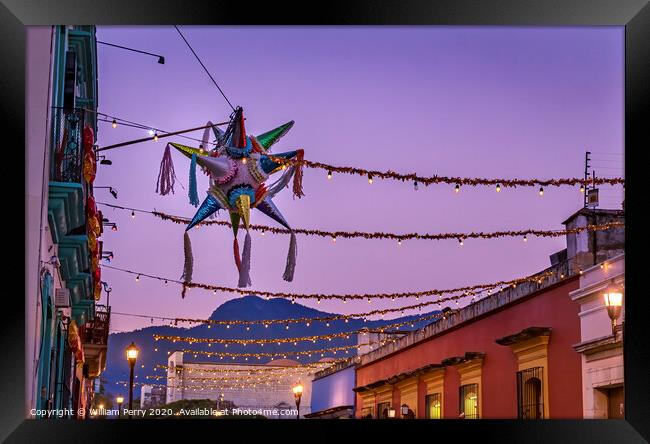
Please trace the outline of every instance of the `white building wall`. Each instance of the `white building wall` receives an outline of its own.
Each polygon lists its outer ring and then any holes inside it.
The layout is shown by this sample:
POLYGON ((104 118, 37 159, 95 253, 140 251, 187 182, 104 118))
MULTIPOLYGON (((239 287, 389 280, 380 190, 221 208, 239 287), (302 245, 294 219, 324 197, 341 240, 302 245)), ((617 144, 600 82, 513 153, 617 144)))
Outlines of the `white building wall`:
MULTIPOLYGON (((570 293, 570 297, 580 305, 581 345, 587 344, 587 349, 582 352, 583 415, 584 418, 608 418, 608 404, 607 395, 601 389, 619 386, 624 383, 623 348, 623 342, 619 332, 616 340, 604 345, 589 347, 588 344, 602 340, 606 342, 608 337, 612 337, 611 321, 604 303, 603 295, 608 287, 614 283, 618 285, 624 285, 625 277, 625 256, 621 255, 604 262, 602 267, 597 265, 586 270, 580 278, 580 288, 570 293)), ((618 326, 625 320, 625 298, 629 296, 625 293, 620 317, 617 321, 618 326)))
MULTIPOLYGON (((26 149, 25 164, 26 189, 25 198, 25 236, 26 240, 25 251, 25 314, 25 343, 26 347, 25 366, 26 375, 25 398, 25 417, 30 419, 29 410, 36 404, 38 388, 36 386, 41 315, 40 298, 40 277, 41 261, 48 261, 53 253, 46 251, 53 243, 42 241, 44 230, 47 226, 47 216, 49 169, 49 126, 51 71, 51 51, 53 27, 49 26, 29 26, 26 33, 26 149)), ((56 274, 52 273, 56 280, 56 274)))
POLYGON ((227 372, 233 370, 252 370, 262 368, 272 368, 283 369, 279 366, 231 364, 183 363, 183 352, 173 352, 168 359, 167 392, 167 403, 185 399, 208 399, 218 401, 223 393, 223 401, 232 401, 237 408, 248 409, 272 409, 282 403, 287 404, 284 408, 291 409, 295 408, 295 401, 292 388, 298 381, 304 386, 300 407, 300 416, 311 413, 312 374, 305 370, 289 372, 284 377, 278 377, 278 382, 267 385, 252 381, 248 382, 245 387, 228 387, 220 389, 215 387, 208 387, 217 385, 219 381, 191 381, 192 378, 210 378, 232 376, 236 373, 242 374, 247 372, 227 372), (200 389, 196 387, 202 384, 206 386, 200 389), (178 365, 182 365, 182 370, 176 369, 178 365))

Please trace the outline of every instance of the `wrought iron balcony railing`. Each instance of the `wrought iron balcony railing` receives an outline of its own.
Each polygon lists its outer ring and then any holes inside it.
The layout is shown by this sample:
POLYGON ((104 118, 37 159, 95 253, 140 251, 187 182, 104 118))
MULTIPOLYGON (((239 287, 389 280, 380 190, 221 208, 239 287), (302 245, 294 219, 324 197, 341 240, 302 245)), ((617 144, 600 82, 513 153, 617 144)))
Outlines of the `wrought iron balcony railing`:
POLYGON ((110 307, 103 305, 96 305, 95 310, 94 319, 86 324, 84 343, 88 343, 98 345, 107 345, 110 322, 110 307))
POLYGON ((83 149, 83 130, 86 118, 84 109, 76 108, 70 110, 66 110, 61 107, 54 107, 52 115, 52 144, 51 181, 82 183, 83 149))

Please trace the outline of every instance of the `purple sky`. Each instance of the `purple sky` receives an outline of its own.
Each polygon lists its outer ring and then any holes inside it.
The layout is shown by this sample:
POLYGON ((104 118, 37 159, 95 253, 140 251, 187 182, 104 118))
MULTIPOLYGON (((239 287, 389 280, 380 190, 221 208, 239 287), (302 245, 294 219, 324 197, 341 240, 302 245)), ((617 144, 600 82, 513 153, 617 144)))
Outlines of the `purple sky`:
MULTIPOLYGON (((585 150, 592 150, 597 176, 623 176, 623 54, 624 36, 622 27, 576 28, 420 27, 316 27, 184 27, 180 28, 233 103, 243 106, 249 133, 258 134, 293 119, 297 124, 274 148, 274 153, 304 147, 307 159, 338 165, 403 172, 473 177, 546 178, 583 176, 585 150)), ((400 246, 389 240, 336 240, 298 236, 298 263, 293 284, 282 280, 289 237, 253 233, 252 288, 277 291, 314 292, 385 292, 445 288, 520 277, 550 266, 548 256, 565 246, 565 239, 529 239, 467 240, 462 248, 457 241, 406 241, 400 246)), ((562 229, 561 222, 580 207, 583 199, 577 188, 550 188, 539 198, 536 188, 504 189, 498 195, 492 187, 464 187, 457 196, 450 185, 436 185, 414 191, 412 183, 376 180, 370 186, 365 178, 337 175, 329 182, 324 171, 305 169, 304 198, 294 200, 289 189, 274 199, 292 227, 395 232, 491 231, 505 229, 562 229)), ((173 27, 98 27, 98 40, 165 55, 166 65, 157 64, 154 58, 99 44, 99 111, 170 131, 226 120, 231 111, 173 27)), ((113 166, 100 166, 95 184, 116 186, 120 194, 117 201, 105 190, 96 190, 96 200, 191 217, 195 211, 187 197, 189 161, 176 152, 172 153, 178 178, 175 195, 163 197, 155 194, 156 180, 165 142, 159 140, 108 151, 113 166)), ((99 208, 120 227, 118 232, 104 231, 104 249, 114 251, 113 266, 178 279, 183 269, 183 227, 140 213, 132 220, 129 212, 99 208)), ((179 286, 142 278, 137 285, 133 276, 104 268, 101 275, 113 288, 110 301, 114 311, 203 318, 232 296, 194 289, 182 301, 179 286)), ((238 278, 232 255, 232 232, 226 228, 214 227, 190 231, 195 258, 194 281, 236 287, 238 278)), ((146 131, 99 122, 98 145, 103 146, 145 136, 146 131)), ((346 303, 312 301, 304 304, 327 311, 347 313, 397 305, 399 301, 346 303)), ((603 186, 603 208, 620 208, 622 187, 603 186)), ((150 325, 150 321, 115 315, 111 326, 117 331, 150 325)), ((252 223, 276 225, 264 215, 253 210, 252 223)), ((204 196, 208 178, 198 173, 199 195, 204 196)))

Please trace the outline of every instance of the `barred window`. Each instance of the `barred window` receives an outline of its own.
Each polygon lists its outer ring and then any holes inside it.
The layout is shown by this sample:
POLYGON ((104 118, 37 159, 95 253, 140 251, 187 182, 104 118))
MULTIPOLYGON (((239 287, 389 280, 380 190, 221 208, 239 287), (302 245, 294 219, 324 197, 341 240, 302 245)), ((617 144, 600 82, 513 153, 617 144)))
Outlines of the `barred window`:
POLYGON ((377 406, 377 419, 388 419, 388 411, 390 408, 390 404, 389 402, 385 402, 383 403, 378 403, 377 406))
POLYGON ((543 367, 534 367, 517 372, 517 386, 518 408, 518 419, 543 419, 543 413, 544 409, 543 402, 543 367))
POLYGON ((373 418, 373 407, 363 407, 362 410, 362 418, 364 419, 373 418))
POLYGON ((426 404, 426 419, 442 419, 441 410, 442 406, 441 405, 441 393, 435 393, 426 396, 425 400, 426 404))
POLYGON ((474 383, 475 384, 467 384, 460 387, 459 406, 459 411, 462 417, 466 419, 479 419, 478 408, 478 401, 479 403, 478 394, 478 384, 474 383))

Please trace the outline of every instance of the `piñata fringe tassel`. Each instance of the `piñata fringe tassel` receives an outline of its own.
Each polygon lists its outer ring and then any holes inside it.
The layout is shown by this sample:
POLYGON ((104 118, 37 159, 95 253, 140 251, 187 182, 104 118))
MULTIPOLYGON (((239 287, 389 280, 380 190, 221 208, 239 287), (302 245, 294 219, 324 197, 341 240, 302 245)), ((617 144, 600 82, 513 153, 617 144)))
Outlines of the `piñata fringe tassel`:
POLYGON ((286 265, 283 277, 284 281, 292 282, 294 275, 295 268, 297 259, 297 243, 295 233, 291 232, 290 243, 287 258, 286 265))
POLYGON ((167 144, 162 160, 161 160, 156 192, 163 196, 169 194, 170 190, 174 194, 174 186, 176 177, 169 144, 167 144))
POLYGON ((274 197, 277 193, 281 191, 286 187, 287 187, 289 182, 293 176, 295 172, 295 166, 291 166, 285 171, 279 179, 270 186, 266 195, 270 198, 274 197))
POLYGON ((249 232, 247 231, 245 239, 243 251, 242 256, 242 261, 240 269, 239 280, 238 287, 246 287, 251 285, 250 273, 251 253, 251 238, 249 232))
POLYGON ((189 235, 187 231, 185 231, 184 236, 184 268, 182 277, 181 277, 184 282, 191 282, 192 278, 193 270, 193 258, 192 247, 189 235))
POLYGON ((200 204, 199 200, 197 188, 196 167, 197 161, 196 154, 192 154, 190 167, 189 178, 189 199, 191 204, 196 207, 200 204))
MULTIPOLYGON (((304 195, 302 187, 302 179, 303 175, 302 168, 302 163, 298 163, 296 167, 293 179, 293 190, 294 196, 300 198, 304 195)), ((298 162, 302 162, 304 159, 304 150, 300 149, 297 152, 296 159, 298 162)))
POLYGON ((233 250, 235 262, 238 270, 238 273, 241 268, 241 259, 239 250, 239 246, 237 238, 235 236, 233 243, 233 250))

